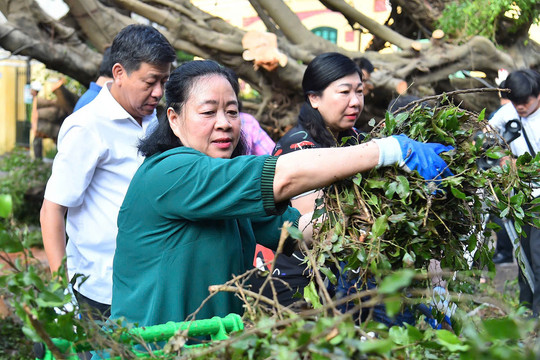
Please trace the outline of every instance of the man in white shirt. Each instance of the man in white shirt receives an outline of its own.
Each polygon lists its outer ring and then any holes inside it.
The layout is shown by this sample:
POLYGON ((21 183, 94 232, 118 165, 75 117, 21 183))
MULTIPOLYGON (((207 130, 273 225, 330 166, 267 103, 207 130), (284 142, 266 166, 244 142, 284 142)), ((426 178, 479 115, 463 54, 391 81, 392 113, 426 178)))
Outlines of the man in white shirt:
MULTIPOLYGON (((510 143, 511 152, 517 157, 527 152, 534 157, 540 149, 540 74, 533 70, 527 69, 515 71, 509 74, 505 82, 505 87, 511 90, 508 97, 512 103, 503 106, 489 121, 490 125, 502 132, 507 122, 517 117, 522 127, 519 137, 510 143)), ((523 229, 527 236, 520 239, 521 245, 530 264, 535 278, 534 289, 531 289, 520 270, 519 280, 520 290, 520 302, 531 308, 537 317, 540 312, 540 229, 526 224, 523 229)), ((532 195, 533 199, 540 196, 540 188, 534 188, 532 195)), ((509 159, 504 158, 501 165, 509 159)))
POLYGON ((116 242, 118 212, 132 177, 143 160, 136 150, 139 140, 156 120, 155 110, 163 94, 164 85, 169 76, 172 62, 177 59, 174 49, 162 34, 153 27, 144 25, 130 25, 120 31, 113 41, 111 51, 113 81, 106 83, 95 99, 88 105, 66 118, 60 130, 58 141, 58 153, 54 161, 52 174, 48 182, 41 211, 41 223, 44 246, 51 271, 57 271, 66 255, 69 277, 74 285, 74 292, 79 304, 84 303, 105 316, 109 315, 112 292, 112 263, 116 242), (83 277, 73 278, 80 273, 83 277), (66 231, 68 239, 66 248, 66 231))

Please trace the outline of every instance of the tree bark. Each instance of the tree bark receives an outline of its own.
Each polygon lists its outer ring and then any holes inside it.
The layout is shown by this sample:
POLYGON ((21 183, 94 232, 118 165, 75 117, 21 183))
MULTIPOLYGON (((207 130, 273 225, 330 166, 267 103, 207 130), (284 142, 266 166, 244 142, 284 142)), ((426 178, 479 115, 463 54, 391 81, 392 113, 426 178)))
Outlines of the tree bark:
MULTIPOLYGON (((318 54, 328 51, 337 51, 352 57, 364 56, 370 60, 380 72, 381 84, 392 78, 404 79, 410 85, 409 93, 418 95, 435 93, 453 86, 448 77, 459 70, 476 70, 486 72, 488 80, 494 78, 499 68, 511 70, 522 67, 534 67, 540 64, 539 45, 524 37, 516 38, 513 44, 502 51, 487 39, 476 37, 461 45, 455 45, 450 42, 426 43, 416 50, 411 48, 419 34, 428 35, 434 30, 434 24, 448 0, 392 0, 396 17, 398 5, 402 10, 395 22, 407 22, 406 26, 391 26, 395 29, 407 29, 405 34, 373 21, 343 0, 319 0, 330 9, 341 12, 351 24, 358 24, 382 40, 398 46, 404 51, 383 54, 376 51, 356 52, 347 51, 317 36, 303 26, 299 19, 282 0, 250 0, 257 6, 257 10, 271 31, 278 34, 278 47, 288 58, 287 65, 270 72, 263 69, 255 70, 252 62, 243 60, 242 38, 246 32, 199 9, 188 0, 155 0, 151 2, 135 0, 66 0, 70 10, 66 21, 57 21, 47 16, 34 0, 0 0, 0 9, 9 21, 0 25, 0 46, 14 53, 32 57, 86 85, 96 78, 102 50, 109 45, 119 30, 134 21, 128 14, 137 14, 155 23, 176 49, 199 57, 213 59, 235 70, 239 76, 261 94, 257 101, 244 103, 267 128, 276 129, 276 135, 295 122, 299 105, 303 100, 301 81, 306 65, 318 54)), ((390 87, 377 92, 382 98, 365 99, 375 108, 373 114, 380 114, 395 93, 390 87)))
POLYGON ((370 18, 358 11, 348 4, 343 0, 319 0, 325 5, 340 12, 348 19, 356 21, 359 24, 367 29, 372 34, 405 50, 410 50, 413 40, 407 38, 370 18))

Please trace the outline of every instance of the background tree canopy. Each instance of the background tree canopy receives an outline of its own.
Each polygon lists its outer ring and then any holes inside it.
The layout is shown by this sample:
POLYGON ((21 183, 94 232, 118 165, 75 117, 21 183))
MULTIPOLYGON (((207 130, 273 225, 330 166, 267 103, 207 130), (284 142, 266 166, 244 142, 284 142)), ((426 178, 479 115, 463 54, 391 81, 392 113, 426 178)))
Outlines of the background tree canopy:
MULTIPOLYGON (((316 35, 307 29, 283 0, 249 0, 268 30, 278 36, 278 49, 288 57, 287 65, 271 71, 253 68, 253 63, 242 58, 243 48, 242 41, 245 31, 199 9, 187 0, 161 0, 149 1, 127 0, 64 0, 70 10, 62 19, 56 20, 47 15, 35 0, 0 0, 0 10, 9 21, 0 25, 0 46, 14 54, 30 56, 44 63, 47 67, 69 76, 86 85, 95 78, 103 49, 109 44, 120 29, 135 21, 130 15, 136 14, 156 24, 179 52, 215 60, 232 68, 262 96, 256 101, 246 102, 245 107, 257 117, 276 138, 291 124, 295 122, 298 104, 302 101, 301 80, 305 66, 319 53, 336 50, 351 57, 366 56, 382 73, 381 85, 389 78, 405 79, 410 86, 408 93, 420 96, 431 95, 451 90, 487 86, 473 78, 449 79, 449 75, 461 70, 483 71, 491 86, 499 68, 513 69, 525 67, 537 67, 540 63, 540 45, 529 39, 528 30, 534 22, 538 23, 540 4, 532 0, 493 0, 489 1, 447 0, 391 0, 392 12, 386 23, 382 25, 365 16, 360 8, 351 7, 351 0, 319 0, 330 10, 342 13, 353 29, 367 31, 375 36, 365 53, 347 51, 316 35), (420 43, 416 39, 429 38, 437 27, 443 29, 446 34, 442 41, 420 43), (378 50, 389 44, 397 46, 402 51, 380 54, 378 50)), ((390 89, 380 85, 368 100, 361 122, 365 122, 373 117, 380 119, 391 98, 397 94, 390 89)), ((475 111, 487 107, 489 112, 498 105, 496 93, 483 94, 479 93, 458 99, 463 107, 475 111)))

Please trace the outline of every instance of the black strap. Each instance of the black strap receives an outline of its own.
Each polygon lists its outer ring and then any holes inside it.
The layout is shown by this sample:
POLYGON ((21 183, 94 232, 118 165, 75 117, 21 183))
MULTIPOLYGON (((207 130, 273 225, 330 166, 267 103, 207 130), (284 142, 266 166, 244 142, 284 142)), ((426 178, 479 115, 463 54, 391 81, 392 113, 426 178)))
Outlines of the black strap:
POLYGON ((525 130, 525 128, 520 117, 519 119, 521 124, 522 131, 528 147, 529 149, 529 151, 533 158, 536 156, 536 152, 535 152, 533 147, 532 146, 528 136, 525 130))

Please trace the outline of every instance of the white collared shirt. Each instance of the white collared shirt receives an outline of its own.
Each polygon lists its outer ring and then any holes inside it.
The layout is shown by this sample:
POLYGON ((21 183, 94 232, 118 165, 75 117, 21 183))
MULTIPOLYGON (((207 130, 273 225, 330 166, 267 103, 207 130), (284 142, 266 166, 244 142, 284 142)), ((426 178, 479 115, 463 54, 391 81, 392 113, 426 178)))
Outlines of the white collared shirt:
MULTIPOLYGON (((501 133, 504 131, 504 127, 507 122, 514 119, 521 119, 522 129, 520 136, 510 143, 510 149, 514 155, 519 156, 526 152, 530 152, 528 145, 523 134, 523 129, 524 129, 532 147, 537 154, 540 150, 540 109, 538 109, 527 117, 520 118, 512 103, 507 103, 500 108, 489 122, 489 124, 501 133)), ((533 196, 536 197, 540 196, 540 188, 533 189, 533 196)))
POLYGON ((83 295, 95 301, 110 305, 112 294, 112 264, 116 243, 118 211, 122 203, 131 179, 143 160, 137 149, 138 142, 144 135, 148 127, 156 121, 155 113, 143 118, 142 126, 114 99, 109 90, 108 82, 92 102, 66 118, 60 130, 58 140, 58 152, 54 160, 52 174, 47 184, 45 195, 46 199, 68 208, 66 228, 68 239, 66 251, 67 257, 68 272, 70 279, 76 274, 83 274, 89 278, 79 287, 80 279, 75 288, 83 295))

